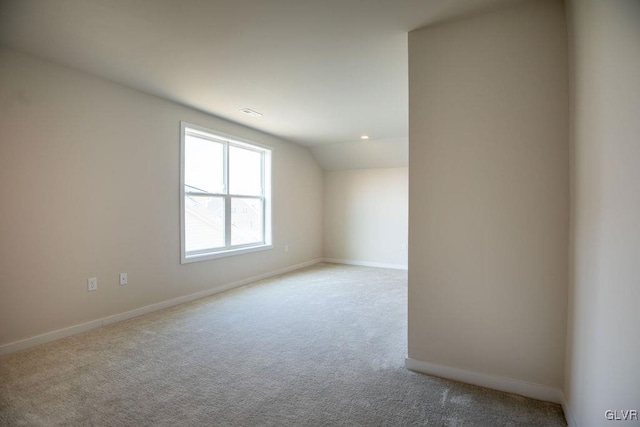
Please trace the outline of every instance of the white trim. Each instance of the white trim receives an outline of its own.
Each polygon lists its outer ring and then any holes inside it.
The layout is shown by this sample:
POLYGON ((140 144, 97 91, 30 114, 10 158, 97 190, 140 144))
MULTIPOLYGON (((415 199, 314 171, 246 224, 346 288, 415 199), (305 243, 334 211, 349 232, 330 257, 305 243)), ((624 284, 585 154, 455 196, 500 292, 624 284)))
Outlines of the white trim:
POLYGON ((188 255, 183 258, 182 264, 185 264, 202 261, 232 256, 259 251, 272 249, 274 245, 267 245, 263 244, 259 246, 254 245, 250 246, 237 248, 224 250, 213 252, 207 252, 200 254, 188 255))
POLYGON ((413 359, 407 357, 405 360, 405 367, 410 370, 418 372, 467 383, 515 394, 540 400, 561 404, 564 399, 563 395, 560 389, 554 387, 497 376, 458 369, 442 365, 434 364, 413 359))
POLYGON ((567 421, 568 427, 578 427, 578 423, 574 417, 569 405, 564 395, 563 394, 561 404, 562 406, 566 421, 567 421))
POLYGON ((184 121, 180 121, 180 252, 181 264, 203 261, 273 248, 270 241, 272 241, 271 212, 266 211, 272 207, 271 196, 271 161, 272 147, 257 143, 216 131, 184 121), (198 193, 197 196, 208 197, 221 197, 224 201, 224 231, 225 243, 224 247, 207 249, 202 253, 195 251, 188 255, 186 251, 186 211, 185 197, 190 193, 185 191, 185 182, 186 160, 185 147, 187 135, 212 141, 223 145, 223 193, 198 193), (235 147, 260 153, 261 158, 261 195, 239 195, 230 193, 229 172, 229 147, 235 147), (262 200, 262 241, 246 246, 238 247, 231 244, 232 223, 231 210, 232 199, 239 197, 253 198, 262 200))
POLYGON ((104 326, 150 313, 205 297, 261 280, 272 277, 303 268, 322 262, 321 258, 309 261, 233 282, 214 288, 190 294, 154 304, 149 305, 132 310, 99 319, 49 332, 29 338, 2 345, 0 345, 0 355, 12 353, 38 345, 74 335, 104 326))
POLYGON ((203 136, 209 139, 220 142, 234 144, 243 147, 254 147, 256 146, 262 149, 273 150, 273 147, 260 143, 230 134, 215 130, 185 121, 180 121, 182 128, 182 124, 189 128, 196 131, 196 134, 201 134, 198 136, 203 136))
MULTIPOLYGON (((185 198, 184 189, 185 179, 184 175, 185 165, 185 133, 188 123, 181 121, 180 124, 180 169, 179 184, 180 188, 179 195, 179 206, 180 212, 179 218, 180 222, 179 226, 180 240, 180 255, 181 263, 184 263, 186 250, 185 231, 185 198)), ((226 181, 225 183, 225 191, 226 189, 226 181)))
POLYGON ((6 354, 15 352, 52 341, 85 332, 102 326, 102 319, 92 321, 49 332, 25 339, 0 346, 0 356, 6 354))
POLYGON ((272 171, 273 153, 273 148, 269 151, 265 151, 263 158, 263 180, 263 197, 264 201, 263 208, 264 227, 263 232, 265 244, 272 245, 273 240, 272 211, 274 205, 273 198, 274 197, 272 189, 273 181, 272 171))
POLYGON ((365 261, 351 260, 345 259, 323 258, 322 262, 332 263, 352 265, 373 267, 394 269, 407 270, 408 268, 406 264, 393 264, 365 261))

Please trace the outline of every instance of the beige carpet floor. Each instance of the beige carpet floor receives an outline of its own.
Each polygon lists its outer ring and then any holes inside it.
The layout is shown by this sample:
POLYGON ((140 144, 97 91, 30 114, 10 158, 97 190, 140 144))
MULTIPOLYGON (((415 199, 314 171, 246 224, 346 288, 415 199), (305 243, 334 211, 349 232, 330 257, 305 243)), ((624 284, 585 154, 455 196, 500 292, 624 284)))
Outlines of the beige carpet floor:
POLYGON ((415 425, 460 426, 566 426, 561 408, 557 405, 411 372, 405 369, 407 284, 405 271, 325 264, 313 267, 26 350, 0 357, 0 425, 163 426, 189 425, 250 426, 394 426, 415 425))

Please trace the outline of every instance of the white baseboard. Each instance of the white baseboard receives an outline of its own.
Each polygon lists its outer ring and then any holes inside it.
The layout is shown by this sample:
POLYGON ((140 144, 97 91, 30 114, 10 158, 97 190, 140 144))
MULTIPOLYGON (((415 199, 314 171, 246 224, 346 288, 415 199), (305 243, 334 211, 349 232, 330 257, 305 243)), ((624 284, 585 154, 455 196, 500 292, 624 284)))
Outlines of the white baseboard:
POLYGON ((575 419, 572 412, 568 402, 567 401, 564 395, 563 394, 561 403, 563 410, 568 426, 569 427, 578 427, 578 424, 575 419))
POLYGON ((564 400, 563 394, 560 389, 548 386, 502 377, 479 373, 421 361, 409 358, 406 358, 405 365, 407 369, 427 374, 480 386, 545 401, 562 404, 564 400))
POLYGON ((18 341, 5 344, 0 346, 0 355, 8 354, 41 344, 74 335, 107 325, 122 321, 205 297, 271 277, 279 275, 313 265, 323 261, 320 259, 316 259, 270 272, 233 282, 214 288, 171 299, 107 317, 60 329, 18 341))
POLYGON ((0 356, 18 351, 38 345, 88 331, 102 326, 102 318, 84 323, 56 330, 18 341, 5 344, 0 347, 0 356))
POLYGON ((327 258, 323 258, 322 262, 332 263, 353 265, 362 266, 367 266, 371 267, 384 268, 394 269, 407 270, 408 268, 406 264, 391 264, 374 262, 353 260, 341 259, 327 258))

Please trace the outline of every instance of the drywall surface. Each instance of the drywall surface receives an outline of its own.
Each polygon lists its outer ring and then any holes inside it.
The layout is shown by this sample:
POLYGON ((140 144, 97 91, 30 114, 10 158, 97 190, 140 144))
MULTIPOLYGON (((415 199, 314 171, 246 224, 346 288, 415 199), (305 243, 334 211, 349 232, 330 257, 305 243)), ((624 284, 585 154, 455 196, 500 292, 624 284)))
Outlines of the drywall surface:
MULTIPOLYGON (((640 122, 640 2, 633 0, 577 0, 570 3, 571 40, 574 47, 573 118, 572 225, 574 246, 573 254, 565 392, 569 408, 577 424, 584 427, 608 425, 607 417, 623 419, 623 411, 635 410, 640 413, 640 122)), ((621 425, 640 425, 637 417, 632 421, 619 421, 621 425)))
POLYGON ((363 140, 332 144, 321 144, 310 147, 310 151, 324 171, 337 170, 366 169, 397 168, 408 166, 408 137, 370 140, 363 140))
POLYGON ((0 265, 0 345, 36 335, 211 288, 322 257, 322 172, 307 149, 267 135, 125 87, 30 56, 2 48, 0 55, 0 265), (273 249, 209 261, 181 265, 179 243, 179 121, 183 120, 273 147, 273 249), (87 277, 98 277, 98 292, 87 292, 87 277), (118 286, 118 273, 128 272, 128 286, 118 286))
POLYGON ((417 30, 409 34, 410 82, 409 215, 409 358, 427 363, 559 388, 563 385, 568 269, 569 168, 568 147, 568 81, 565 12, 561 0, 523 2, 484 14, 417 30))
POLYGON ((369 169, 338 171, 328 171, 324 173, 324 237, 323 241, 325 258, 355 261, 405 268, 407 264, 408 194, 408 167, 398 168, 369 169))

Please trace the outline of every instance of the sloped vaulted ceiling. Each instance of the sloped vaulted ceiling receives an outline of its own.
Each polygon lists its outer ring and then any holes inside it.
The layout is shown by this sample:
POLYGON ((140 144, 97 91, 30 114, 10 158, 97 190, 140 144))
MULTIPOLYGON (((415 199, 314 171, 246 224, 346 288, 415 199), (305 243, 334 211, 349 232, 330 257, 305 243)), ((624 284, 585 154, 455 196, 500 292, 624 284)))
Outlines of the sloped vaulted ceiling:
MULTIPOLYGON (((366 151, 387 148, 396 152, 393 142, 406 145, 408 132, 407 55, 407 32, 425 25, 478 11, 513 0, 322 0, 208 0, 5 0, 0 3, 0 43, 14 49, 24 51, 275 135, 305 146, 348 143, 349 157, 367 159, 366 151), (238 110, 246 107, 262 112, 262 118, 247 116, 238 110), (355 144, 365 133, 378 145, 355 144)), ((332 159, 339 147, 314 150, 324 167, 339 168, 332 159)), ((397 159, 393 154, 381 158, 397 159)))

